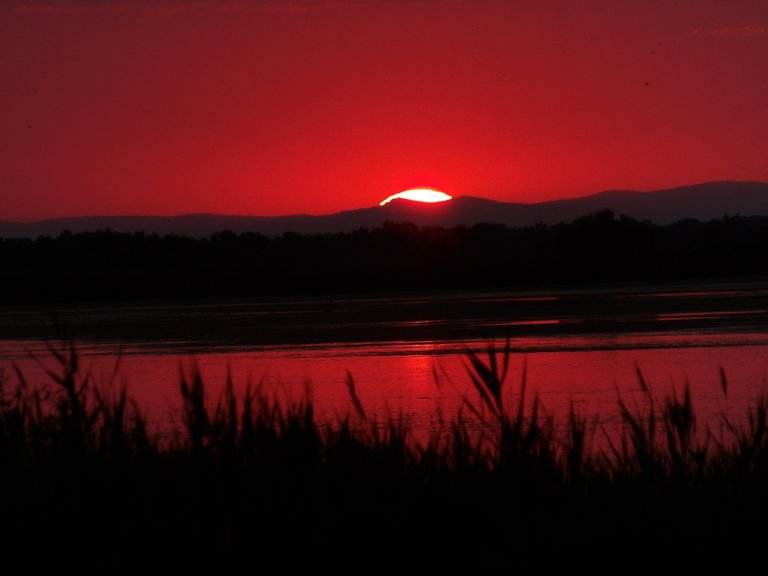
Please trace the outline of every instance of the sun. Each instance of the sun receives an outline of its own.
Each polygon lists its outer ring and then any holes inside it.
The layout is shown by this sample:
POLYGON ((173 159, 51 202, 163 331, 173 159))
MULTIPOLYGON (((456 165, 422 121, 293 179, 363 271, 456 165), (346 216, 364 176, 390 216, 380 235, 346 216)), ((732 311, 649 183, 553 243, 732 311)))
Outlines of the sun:
POLYGON ((380 206, 384 206, 391 201, 397 199, 404 199, 426 203, 435 203, 447 201, 452 199, 451 196, 443 192, 427 188, 414 188, 390 196, 381 202, 380 201, 380 206))

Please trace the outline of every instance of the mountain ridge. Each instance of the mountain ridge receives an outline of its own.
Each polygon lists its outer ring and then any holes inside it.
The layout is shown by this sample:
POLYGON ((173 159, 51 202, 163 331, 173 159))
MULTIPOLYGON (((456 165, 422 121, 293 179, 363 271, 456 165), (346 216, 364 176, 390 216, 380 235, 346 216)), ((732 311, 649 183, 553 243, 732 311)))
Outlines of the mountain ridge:
POLYGON ((473 196, 458 196, 448 202, 428 204, 399 199, 382 206, 347 210, 327 215, 296 214, 284 216, 254 216, 193 213, 171 216, 141 216, 137 215, 66 217, 30 222, 0 221, 0 237, 10 238, 56 236, 66 229, 74 233, 108 228, 115 231, 206 236, 225 229, 238 233, 250 231, 272 236, 290 232, 302 234, 343 232, 380 226, 386 222, 410 222, 423 226, 444 226, 471 225, 484 222, 503 224, 509 226, 529 226, 537 223, 554 224, 571 221, 581 216, 607 209, 638 219, 666 224, 685 219, 709 220, 727 215, 768 216, 768 183, 749 181, 718 181, 643 192, 623 189, 607 190, 586 196, 533 203, 506 202, 473 196))

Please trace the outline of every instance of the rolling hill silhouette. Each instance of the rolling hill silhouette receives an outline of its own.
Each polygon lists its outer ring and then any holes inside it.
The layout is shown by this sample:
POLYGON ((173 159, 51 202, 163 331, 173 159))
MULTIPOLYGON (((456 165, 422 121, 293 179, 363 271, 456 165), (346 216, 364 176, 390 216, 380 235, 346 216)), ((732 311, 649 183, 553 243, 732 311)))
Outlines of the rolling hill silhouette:
POLYGON ((141 231, 162 234, 179 234, 200 237, 224 230, 240 233, 251 231, 273 236, 289 232, 303 234, 351 231, 361 227, 372 228, 387 222, 412 222, 418 225, 442 226, 471 225, 485 222, 498 223, 518 227, 541 223, 552 224, 571 221, 581 216, 606 209, 638 219, 666 224, 685 219, 709 220, 727 215, 768 215, 768 183, 752 182, 713 182, 650 192, 611 190, 583 197, 530 204, 501 202, 461 195, 446 203, 426 204, 400 199, 383 206, 344 211, 322 216, 300 215, 270 217, 197 214, 163 217, 141 216, 100 216, 61 218, 28 223, 0 222, 0 237, 36 237, 42 235, 56 236, 66 229, 74 233, 102 229, 125 232, 141 231))

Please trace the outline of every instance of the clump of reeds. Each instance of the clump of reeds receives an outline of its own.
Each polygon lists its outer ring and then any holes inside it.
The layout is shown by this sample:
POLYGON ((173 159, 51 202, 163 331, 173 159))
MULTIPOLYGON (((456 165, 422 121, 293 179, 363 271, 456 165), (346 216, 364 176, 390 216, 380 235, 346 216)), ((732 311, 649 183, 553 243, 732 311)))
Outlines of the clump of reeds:
POLYGON ((455 551, 479 551, 513 563, 553 550, 578 555, 595 541, 625 552, 638 543, 667 551, 718 545, 722 550, 745 546, 765 536, 768 507, 768 404, 764 396, 756 400, 742 424, 725 420, 720 434, 698 430, 690 389, 657 399, 638 370, 644 402, 632 410, 619 398, 620 426, 607 433, 571 409, 565 426, 557 426, 536 395, 528 397, 525 367, 517 383, 508 383, 511 353, 508 344, 499 350, 490 343, 485 356, 467 350, 466 365, 471 388, 448 428, 423 443, 416 442, 405 419, 372 422, 349 374, 350 413, 332 422, 318 421, 309 393, 297 401, 280 400, 259 386, 247 386, 239 396, 229 375, 219 398, 209 398, 203 376, 194 365, 180 374, 181 413, 179 433, 168 440, 153 432, 122 384, 99 389, 82 369, 74 346, 50 349, 57 368, 49 371, 50 383, 29 383, 18 368, 0 380, 0 510, 4 540, 12 551, 43 543, 60 551, 85 546, 112 553, 130 546, 148 554, 205 553, 249 556, 273 554, 289 541, 340 555, 350 547, 369 550, 385 545, 390 552, 427 553, 418 544, 426 535, 455 551), (595 448, 594 436, 604 432, 609 449, 595 448))

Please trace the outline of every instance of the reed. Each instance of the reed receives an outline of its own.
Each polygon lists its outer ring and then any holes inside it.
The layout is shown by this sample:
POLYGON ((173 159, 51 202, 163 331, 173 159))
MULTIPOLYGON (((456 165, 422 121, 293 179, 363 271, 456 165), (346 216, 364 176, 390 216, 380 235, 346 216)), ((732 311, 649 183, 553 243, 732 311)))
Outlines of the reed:
POLYGON ((581 557, 596 539, 611 550, 630 552, 642 545, 649 555, 689 550, 746 551, 768 534, 768 400, 758 397, 743 423, 724 420, 720 433, 698 429, 690 389, 657 399, 639 371, 643 402, 631 408, 619 397, 620 428, 608 433, 571 408, 566 425, 558 426, 535 395, 529 396, 525 369, 515 383, 510 376, 510 345, 497 348, 490 343, 484 355, 466 351, 466 374, 472 385, 459 412, 425 442, 417 442, 405 419, 392 416, 383 425, 369 417, 351 374, 347 376, 351 412, 331 422, 317 420, 309 392, 297 402, 278 399, 260 386, 248 386, 239 396, 230 375, 217 398, 209 398, 205 379, 194 365, 180 374, 181 428, 169 441, 153 432, 121 383, 98 389, 82 371, 74 347, 50 348, 58 368, 49 372, 50 382, 30 384, 19 369, 8 370, 0 380, 0 531, 9 553, 28 553, 42 546, 64 553, 85 547, 93 554, 175 555, 192 552, 204 556, 268 558, 291 546, 335 558, 355 550, 385 550, 390 559, 408 554, 430 556, 432 541, 456 555, 484 554, 513 565, 555 552, 581 557), (608 442, 593 442, 602 433, 608 442))

